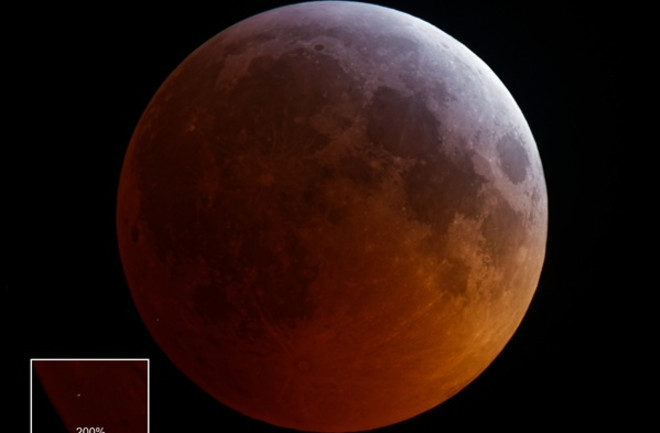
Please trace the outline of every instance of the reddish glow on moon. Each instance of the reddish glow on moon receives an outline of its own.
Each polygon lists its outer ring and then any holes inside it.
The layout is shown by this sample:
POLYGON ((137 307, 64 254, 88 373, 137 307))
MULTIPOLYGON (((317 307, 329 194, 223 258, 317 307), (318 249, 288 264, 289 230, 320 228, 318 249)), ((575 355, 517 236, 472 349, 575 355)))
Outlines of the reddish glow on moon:
POLYGON ((221 32, 190 55, 161 86, 138 123, 124 160, 118 195, 117 226, 120 251, 126 277, 142 319, 161 348, 186 375, 219 401, 249 416, 281 426, 312 431, 356 431, 376 428, 405 420, 438 405, 461 390, 490 364, 514 333, 531 302, 543 264, 547 231, 547 198, 542 167, 534 139, 518 106, 495 74, 463 45, 433 26, 401 12, 364 3, 312 2, 275 9, 248 19, 221 32))

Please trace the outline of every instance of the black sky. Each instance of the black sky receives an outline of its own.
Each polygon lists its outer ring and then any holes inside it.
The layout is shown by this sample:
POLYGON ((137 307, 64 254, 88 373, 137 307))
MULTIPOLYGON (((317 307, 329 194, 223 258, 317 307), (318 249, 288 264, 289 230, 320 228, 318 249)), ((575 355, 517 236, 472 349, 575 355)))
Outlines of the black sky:
MULTIPOLYGON (((109 7, 84 10, 48 6, 48 10, 18 12, 8 54, 10 112, 6 117, 8 131, 5 190, 8 199, 6 232, 5 329, 9 335, 9 360, 16 384, 18 423, 28 422, 28 370, 30 358, 151 357, 151 431, 196 431, 269 432, 289 431, 252 420, 223 407, 190 382, 160 352, 139 319, 123 277, 116 244, 114 217, 117 184, 123 156, 139 116, 162 81, 193 49, 233 23, 283 3, 244 1, 225 9, 220 2, 210 8, 190 2, 153 9, 109 7), (8 319, 17 313, 23 321, 8 319)), ((626 149, 633 145, 627 100, 631 52, 634 11, 569 5, 556 2, 430 1, 380 1, 428 21, 464 43, 493 69, 515 98, 526 117, 539 147, 548 185, 550 218, 546 261, 537 293, 524 321, 504 351, 483 374, 458 395, 430 412, 381 432, 474 431, 481 428, 532 430, 540 424, 565 429, 571 426, 597 428, 617 421, 635 424, 646 413, 637 401, 636 352, 627 324, 635 316, 630 296, 649 286, 635 278, 639 248, 631 243, 630 210, 640 208, 630 191, 633 172, 627 165, 626 149)))

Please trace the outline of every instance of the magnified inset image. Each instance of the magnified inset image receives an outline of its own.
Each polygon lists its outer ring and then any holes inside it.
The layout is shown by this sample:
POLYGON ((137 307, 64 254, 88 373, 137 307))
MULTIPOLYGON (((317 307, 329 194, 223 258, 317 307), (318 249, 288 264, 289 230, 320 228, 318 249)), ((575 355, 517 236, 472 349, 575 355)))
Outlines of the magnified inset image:
MULTIPOLYGON (((145 359, 32 359, 32 382, 33 392, 38 382, 60 417, 67 430, 72 433, 108 433, 112 432, 135 433, 147 433, 149 429, 149 361, 145 359)), ((41 406, 32 406, 32 433, 42 433, 40 429, 42 425, 38 421, 43 415, 41 406)))

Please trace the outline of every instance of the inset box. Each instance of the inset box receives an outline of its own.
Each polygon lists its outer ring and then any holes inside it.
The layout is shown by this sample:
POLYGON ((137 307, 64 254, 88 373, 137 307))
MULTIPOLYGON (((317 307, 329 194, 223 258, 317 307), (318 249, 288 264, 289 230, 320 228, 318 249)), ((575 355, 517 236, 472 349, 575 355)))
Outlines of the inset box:
POLYGON ((40 423, 43 409, 33 404, 35 388, 39 392, 43 390, 62 420, 68 433, 149 433, 149 359, 30 359, 30 433, 50 433, 50 428, 40 423), (36 386, 38 381, 42 387, 36 386))

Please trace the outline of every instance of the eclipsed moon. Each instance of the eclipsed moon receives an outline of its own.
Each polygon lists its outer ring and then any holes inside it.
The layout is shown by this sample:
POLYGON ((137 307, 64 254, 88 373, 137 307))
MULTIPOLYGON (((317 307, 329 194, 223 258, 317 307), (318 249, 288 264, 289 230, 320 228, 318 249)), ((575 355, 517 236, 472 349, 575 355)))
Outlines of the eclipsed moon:
POLYGON ((533 136, 516 102, 495 74, 465 46, 432 25, 393 9, 353 2, 308 2, 279 8, 251 17, 219 33, 186 58, 160 87, 140 119, 126 153, 119 186, 117 216, 119 246, 125 274, 140 315, 159 346, 188 377, 221 402, 250 417, 288 428, 327 432, 369 430, 405 420, 438 405, 460 391, 491 363, 515 332, 532 299, 543 264, 547 232, 547 195, 541 162, 533 136))

